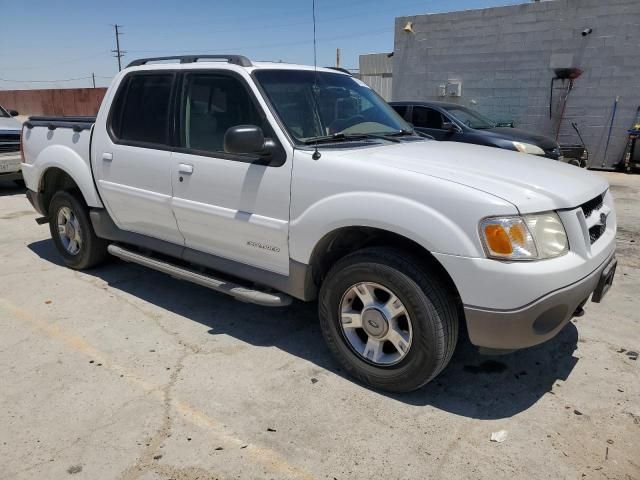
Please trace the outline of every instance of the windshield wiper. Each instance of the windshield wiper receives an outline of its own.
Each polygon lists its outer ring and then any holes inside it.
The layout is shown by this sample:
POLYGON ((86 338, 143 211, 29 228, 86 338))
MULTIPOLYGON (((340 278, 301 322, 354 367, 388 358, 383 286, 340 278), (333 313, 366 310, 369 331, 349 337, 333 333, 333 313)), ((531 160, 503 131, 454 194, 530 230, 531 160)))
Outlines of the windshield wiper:
POLYGON ((306 145, 311 145, 323 143, 332 143, 342 141, 351 141, 371 138, 384 140, 396 143, 401 142, 398 139, 384 135, 373 134, 369 133, 361 133, 347 134, 339 132, 332 135, 315 137, 307 139, 303 142, 306 145))
POLYGON ((383 135, 386 137, 393 137, 406 136, 410 135, 414 136, 418 135, 416 131, 403 129, 401 130, 386 134, 383 135))

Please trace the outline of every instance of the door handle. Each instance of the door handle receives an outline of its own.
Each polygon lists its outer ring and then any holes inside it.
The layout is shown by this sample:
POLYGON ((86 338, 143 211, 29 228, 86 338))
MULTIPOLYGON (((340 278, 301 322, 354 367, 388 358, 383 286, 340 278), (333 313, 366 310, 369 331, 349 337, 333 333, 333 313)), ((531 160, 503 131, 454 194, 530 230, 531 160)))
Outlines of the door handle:
POLYGON ((106 152, 102 154, 102 160, 107 161, 112 161, 113 159, 113 154, 111 153, 106 152))
POLYGON ((193 165, 188 164, 180 163, 178 167, 178 171, 180 174, 191 175, 193 172, 193 165))

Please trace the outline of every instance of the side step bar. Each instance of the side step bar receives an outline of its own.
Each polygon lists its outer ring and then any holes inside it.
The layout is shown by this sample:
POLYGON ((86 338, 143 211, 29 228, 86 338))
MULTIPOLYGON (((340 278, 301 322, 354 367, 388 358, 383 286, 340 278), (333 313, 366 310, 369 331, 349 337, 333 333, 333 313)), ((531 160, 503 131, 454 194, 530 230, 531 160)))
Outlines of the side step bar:
POLYGON ((234 283, 190 270, 167 262, 146 256, 139 253, 128 250, 114 244, 110 244, 107 249, 110 254, 120 258, 125 261, 139 264, 170 275, 176 278, 188 281, 209 288, 218 292, 230 295, 239 300, 269 307, 278 307, 290 305, 292 301, 291 297, 283 293, 278 292, 270 293, 244 287, 234 283))

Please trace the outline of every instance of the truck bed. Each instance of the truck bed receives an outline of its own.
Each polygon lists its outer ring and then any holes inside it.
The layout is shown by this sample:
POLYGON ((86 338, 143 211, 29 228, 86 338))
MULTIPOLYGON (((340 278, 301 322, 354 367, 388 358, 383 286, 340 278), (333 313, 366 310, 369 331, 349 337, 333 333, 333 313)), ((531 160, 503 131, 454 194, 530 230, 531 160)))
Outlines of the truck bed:
POLYGON ((93 182, 90 163, 90 152, 91 138, 95 117, 81 116, 58 117, 48 116, 31 116, 23 125, 22 147, 24 152, 24 162, 22 166, 23 177, 28 188, 33 191, 39 191, 43 173, 50 168, 57 168, 72 176, 83 194, 89 206, 101 206, 93 182))

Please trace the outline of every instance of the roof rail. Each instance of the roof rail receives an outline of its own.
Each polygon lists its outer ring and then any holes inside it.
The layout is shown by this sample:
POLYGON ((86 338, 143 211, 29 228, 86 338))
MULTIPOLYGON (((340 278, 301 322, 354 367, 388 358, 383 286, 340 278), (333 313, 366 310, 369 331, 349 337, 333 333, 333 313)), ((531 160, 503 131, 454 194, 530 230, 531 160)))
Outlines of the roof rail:
POLYGON ((346 69, 341 67, 329 66, 330 67, 326 67, 326 68, 341 72, 350 75, 348 76, 353 76, 352 72, 346 69))
POLYGON ((131 67, 144 65, 150 62, 153 62, 167 60, 179 60, 181 64, 188 63, 192 63, 196 62, 200 59, 206 59, 225 60, 229 63, 245 67, 252 67, 252 62, 247 57, 240 55, 227 55, 221 54, 219 55, 183 55, 173 56, 157 57, 143 58, 132 61, 127 67, 131 67))

